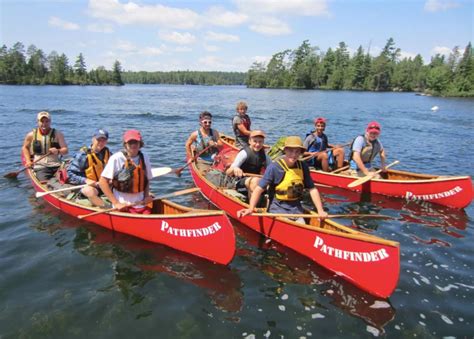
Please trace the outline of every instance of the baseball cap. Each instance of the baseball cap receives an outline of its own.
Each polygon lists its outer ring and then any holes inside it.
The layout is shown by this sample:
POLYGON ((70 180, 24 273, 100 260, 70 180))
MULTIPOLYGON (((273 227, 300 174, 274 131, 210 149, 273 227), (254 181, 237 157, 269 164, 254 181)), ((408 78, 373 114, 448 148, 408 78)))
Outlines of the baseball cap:
POLYGON ((131 140, 133 140, 142 141, 142 137, 140 132, 137 130, 129 130, 124 133, 123 138, 124 142, 128 142, 131 140))
POLYGON ((319 117, 314 120, 314 124, 322 123, 326 124, 326 119, 322 117, 319 117))
POLYGON ((380 134, 381 130, 381 128, 380 124, 376 121, 372 121, 367 125, 366 132, 371 133, 375 133, 380 134))
POLYGON ((103 138, 108 139, 109 135, 108 131, 107 131, 104 129, 100 129, 96 130, 93 136, 96 139, 103 138))
POLYGON ((261 130, 252 130, 250 133, 250 138, 259 136, 264 138, 266 137, 265 133, 261 130))
POLYGON ((45 111, 40 111, 42 112, 39 112, 37 116, 37 120, 40 121, 42 118, 46 117, 48 120, 52 120, 51 119, 50 113, 45 111))

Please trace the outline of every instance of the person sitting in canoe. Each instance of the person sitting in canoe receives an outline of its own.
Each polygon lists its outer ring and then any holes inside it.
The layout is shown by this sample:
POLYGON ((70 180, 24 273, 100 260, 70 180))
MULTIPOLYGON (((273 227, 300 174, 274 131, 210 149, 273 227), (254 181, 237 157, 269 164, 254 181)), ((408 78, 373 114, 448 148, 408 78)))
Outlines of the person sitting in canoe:
POLYGON ((235 136, 235 146, 240 149, 249 144, 249 138, 251 130, 251 122, 250 118, 247 113, 248 107, 246 103, 242 101, 237 103, 236 109, 236 113, 232 120, 232 126, 235 136))
POLYGON ((199 114, 199 122, 200 126, 199 129, 190 134, 185 145, 187 157, 191 159, 194 151, 194 154, 199 154, 199 159, 212 163, 215 156, 222 147, 222 142, 218 131, 211 128, 212 120, 212 114, 206 110, 199 114))
POLYGON ((95 206, 104 207, 106 203, 98 196, 101 192, 99 186, 99 180, 104 167, 108 161, 111 153, 106 146, 108 141, 109 135, 107 131, 103 129, 98 129, 94 134, 92 138, 92 143, 90 148, 84 147, 77 153, 75 155, 73 160, 67 170, 67 183, 74 185, 81 185, 85 184, 89 185, 83 188, 79 191, 95 206))
POLYGON ((40 181, 46 181, 53 177, 61 164, 59 156, 68 154, 68 148, 63 133, 58 130, 51 127, 51 116, 49 112, 43 111, 38 113, 37 118, 38 127, 29 132, 25 137, 22 148, 22 152, 26 163, 25 167, 31 167, 34 160, 35 162, 33 169, 36 176, 40 181), (33 155, 33 162, 31 158, 31 157, 33 155))
POLYGON ((328 138, 324 132, 326 127, 326 119, 322 117, 319 117, 314 120, 315 130, 311 131, 306 137, 303 144, 306 149, 304 156, 314 156, 307 160, 308 165, 315 167, 317 169, 321 169, 326 172, 330 172, 330 166, 336 169, 343 166, 344 158, 344 148, 329 144, 328 138), (329 148, 333 149, 326 151, 329 148))
POLYGON ((148 156, 141 151, 144 144, 141 134, 138 130, 127 130, 123 136, 123 143, 124 149, 120 152, 115 153, 111 156, 104 169, 99 180, 100 188, 108 198, 115 208, 132 213, 147 214, 151 214, 151 209, 147 206, 153 199, 149 194, 149 182, 152 177, 151 164, 148 156), (128 205, 142 201, 144 205, 138 205, 130 206, 128 205))
POLYGON ((230 167, 226 171, 227 176, 234 176, 240 178, 236 183, 236 190, 240 193, 250 197, 261 179, 257 176, 248 176, 247 173, 252 174, 262 174, 266 168, 270 165, 272 161, 270 157, 265 153, 264 148, 265 133, 260 130, 254 130, 250 132, 249 145, 240 150, 230 167))
POLYGON ((349 174, 361 177, 372 175, 375 170, 372 167, 372 162, 377 155, 380 155, 382 171, 385 171, 385 162, 386 158, 383 146, 379 139, 381 131, 381 127, 379 123, 375 121, 368 123, 365 135, 356 136, 351 146, 351 153, 349 158, 350 164, 349 174))
MULTIPOLYGON (((280 213, 303 214, 304 212, 301 202, 303 198, 303 190, 308 189, 313 203, 316 208, 319 215, 324 219, 328 214, 324 211, 319 193, 310 176, 308 165, 304 161, 298 160, 300 156, 306 149, 303 145, 300 137, 296 136, 290 136, 286 138, 284 146, 284 156, 271 164, 266 170, 264 175, 255 189, 251 197, 249 204, 249 208, 238 211, 238 217, 249 215, 253 212, 264 190, 269 186, 269 191, 273 196, 267 212, 274 213, 280 213)), ((299 217, 299 221, 304 220, 299 217)))

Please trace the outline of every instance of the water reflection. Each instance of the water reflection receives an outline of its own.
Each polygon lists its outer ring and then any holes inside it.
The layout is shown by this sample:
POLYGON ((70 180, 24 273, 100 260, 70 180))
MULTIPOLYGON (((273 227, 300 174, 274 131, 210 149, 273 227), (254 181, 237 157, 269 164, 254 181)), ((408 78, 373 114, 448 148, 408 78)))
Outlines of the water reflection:
MULTIPOLYGON (((395 310, 387 300, 380 299, 365 292, 315 263, 309 259, 279 244, 264 237, 236 221, 233 221, 237 235, 243 239, 250 247, 239 246, 237 254, 243 258, 249 266, 255 267, 279 283, 280 286, 275 293, 282 294, 282 284, 316 285, 321 296, 327 297, 331 304, 342 310, 346 313, 364 320, 368 324, 383 332, 383 327, 389 323, 395 316, 395 310), (263 249, 259 255, 251 248, 263 249)), ((309 309, 324 301, 305 298, 299 298, 302 306, 309 309)))
POLYGON ((106 259, 113 262, 114 282, 100 291, 107 291, 117 288, 132 305, 139 303, 146 297, 137 291, 157 276, 157 273, 163 273, 201 288, 209 297, 213 305, 218 309, 225 312, 239 312, 242 308, 243 298, 241 290, 241 281, 237 273, 225 266, 212 264, 206 260, 159 245, 151 243, 123 234, 110 231, 95 225, 87 225, 54 209, 47 205, 34 203, 38 209, 43 209, 47 214, 47 218, 41 218, 40 222, 31 227, 56 236, 57 245, 62 246, 66 243, 57 236, 57 230, 69 227, 74 227, 76 233, 72 241, 75 250, 83 255, 106 259))

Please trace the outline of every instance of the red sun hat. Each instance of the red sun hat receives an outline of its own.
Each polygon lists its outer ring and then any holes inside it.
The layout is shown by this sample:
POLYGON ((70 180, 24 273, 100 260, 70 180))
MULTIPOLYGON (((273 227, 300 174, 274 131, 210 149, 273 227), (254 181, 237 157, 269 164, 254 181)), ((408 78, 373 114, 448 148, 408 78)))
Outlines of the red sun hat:
POLYGON ((326 124, 326 119, 322 117, 319 117, 314 120, 314 124, 322 123, 326 124))
POLYGON ((137 130, 129 130, 124 133, 123 138, 124 142, 128 142, 131 140, 142 141, 142 137, 140 132, 137 130))
POLYGON ((375 121, 372 121, 367 125, 366 132, 371 133, 375 133, 380 134, 381 132, 381 127, 379 123, 375 121))

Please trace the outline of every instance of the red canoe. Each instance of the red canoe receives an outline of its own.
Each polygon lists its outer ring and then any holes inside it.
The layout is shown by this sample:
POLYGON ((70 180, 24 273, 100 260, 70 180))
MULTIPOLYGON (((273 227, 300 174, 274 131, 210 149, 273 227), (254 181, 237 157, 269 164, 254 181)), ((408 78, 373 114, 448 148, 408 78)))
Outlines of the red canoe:
MULTIPOLYGON (((238 220, 248 227, 282 244, 311 259, 320 265, 351 282, 360 288, 376 296, 387 298, 392 293, 396 286, 399 278, 400 262, 399 243, 382 239, 374 236, 365 234, 339 224, 332 220, 326 220, 321 222, 316 218, 306 218, 308 224, 298 223, 287 219, 262 216, 247 216, 238 220)), ((236 191, 224 189, 213 184, 198 169, 194 162, 190 167, 191 174, 196 185, 207 199, 220 209, 224 210, 232 217, 237 219, 237 211, 249 206, 231 194, 236 191)))
MULTIPOLYGON (((472 182, 470 176, 443 176, 423 174, 389 169, 387 172, 387 177, 383 179, 373 179, 361 185, 350 188, 346 186, 358 178, 341 173, 336 173, 326 172, 319 170, 311 170, 311 177, 315 183, 338 187, 355 191, 380 194, 388 196, 402 198, 408 201, 425 201, 454 208, 465 208, 471 203, 473 196, 472 182)), ((234 148, 234 138, 222 134, 221 138, 226 148, 234 148)))
MULTIPOLYGON (((110 230, 130 235, 152 242, 165 245, 178 250, 189 253, 216 263, 227 265, 233 258, 235 251, 235 236, 232 224, 224 212, 220 211, 199 210, 186 207, 167 200, 155 200, 153 207, 153 214, 145 215, 116 212, 98 214, 87 218, 87 221, 100 225, 110 230)), ((52 206, 74 217, 101 210, 93 207, 88 207, 66 199, 56 194, 50 194, 42 197, 52 206)), ((27 173, 30 177, 36 192, 47 192, 47 187, 43 184, 28 169, 27 173)))

